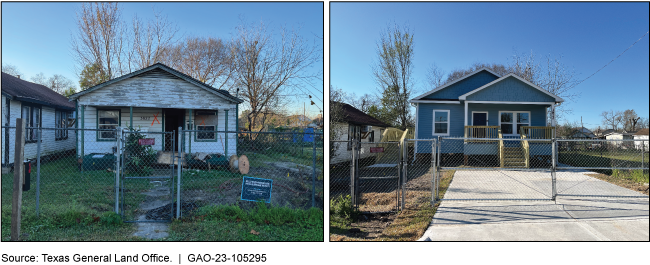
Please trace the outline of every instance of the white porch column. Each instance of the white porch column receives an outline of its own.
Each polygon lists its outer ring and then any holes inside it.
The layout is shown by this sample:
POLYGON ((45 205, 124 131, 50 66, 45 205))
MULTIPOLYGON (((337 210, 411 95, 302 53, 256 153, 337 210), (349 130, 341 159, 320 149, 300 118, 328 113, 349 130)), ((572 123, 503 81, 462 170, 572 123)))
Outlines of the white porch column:
POLYGON ((468 112, 468 102, 469 101, 465 100, 464 113, 464 125, 467 126, 468 126, 467 116, 468 112))

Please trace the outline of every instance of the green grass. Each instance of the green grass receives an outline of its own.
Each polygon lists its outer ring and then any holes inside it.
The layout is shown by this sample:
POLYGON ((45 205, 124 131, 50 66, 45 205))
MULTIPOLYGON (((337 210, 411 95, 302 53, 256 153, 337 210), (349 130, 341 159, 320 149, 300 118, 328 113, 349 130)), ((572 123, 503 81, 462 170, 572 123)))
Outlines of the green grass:
MULTIPOLYGON (((642 164, 642 156, 638 150, 613 152, 593 150, 594 151, 582 151, 568 151, 560 152, 559 158, 559 162, 562 163, 577 167, 608 167, 631 168, 635 168, 648 167, 649 158, 647 154, 645 156, 642 164)), ((615 178, 620 178, 630 180, 636 183, 648 183, 649 177, 648 171, 615 169, 613 170, 591 170, 599 173, 611 176, 615 178)))
POLYGON ((176 241, 323 241, 323 230, 324 226, 323 211, 314 207, 308 210, 292 209, 284 207, 268 207, 263 203, 258 203, 255 207, 249 210, 244 210, 237 206, 209 206, 201 207, 192 217, 186 218, 181 221, 175 221, 171 224, 169 240, 176 241))

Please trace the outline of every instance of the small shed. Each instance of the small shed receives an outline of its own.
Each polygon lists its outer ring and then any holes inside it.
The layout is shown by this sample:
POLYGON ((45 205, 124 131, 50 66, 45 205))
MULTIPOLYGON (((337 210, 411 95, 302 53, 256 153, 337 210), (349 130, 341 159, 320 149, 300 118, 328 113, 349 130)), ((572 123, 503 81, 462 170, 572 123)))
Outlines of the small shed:
MULTIPOLYGON (((179 143, 177 130, 180 126, 185 130, 201 130, 207 133, 194 133, 185 135, 183 150, 190 152, 219 153, 228 156, 237 153, 237 134, 224 132, 237 132, 238 105, 244 101, 223 90, 217 89, 163 64, 157 63, 145 68, 102 83, 75 94, 69 98, 76 106, 80 117, 79 128, 98 129, 133 128, 145 133, 152 132, 177 132, 165 136, 174 139, 174 146, 170 138, 154 142, 153 149, 159 151, 177 150, 179 143)), ((116 135, 104 132, 86 131, 79 138, 77 142, 79 152, 78 156, 94 153, 111 153, 116 140, 116 135)))

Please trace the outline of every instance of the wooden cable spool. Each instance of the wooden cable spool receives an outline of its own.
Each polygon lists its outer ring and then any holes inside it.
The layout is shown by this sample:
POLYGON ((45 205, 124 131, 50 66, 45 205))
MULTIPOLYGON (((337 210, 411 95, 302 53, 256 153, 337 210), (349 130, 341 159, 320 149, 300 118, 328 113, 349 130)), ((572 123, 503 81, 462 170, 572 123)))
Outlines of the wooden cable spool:
POLYGON ((238 172, 242 174, 246 174, 250 171, 250 166, 249 161, 246 155, 242 155, 238 159, 236 155, 232 155, 229 160, 229 166, 230 170, 233 174, 238 172))

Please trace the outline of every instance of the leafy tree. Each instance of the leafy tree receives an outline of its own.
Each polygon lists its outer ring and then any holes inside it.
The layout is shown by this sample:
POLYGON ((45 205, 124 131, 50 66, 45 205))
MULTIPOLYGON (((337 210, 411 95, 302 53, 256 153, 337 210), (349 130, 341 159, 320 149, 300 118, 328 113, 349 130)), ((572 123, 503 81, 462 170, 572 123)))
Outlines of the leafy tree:
POLYGON ((64 96, 69 98, 69 97, 77 92, 75 87, 70 87, 66 89, 65 89, 62 94, 63 96, 64 94, 64 96))
POLYGON ((408 101, 413 91, 413 82, 412 78, 414 49, 413 40, 413 35, 408 27, 402 27, 394 25, 381 34, 377 49, 378 61, 373 68, 373 74, 376 81, 382 90, 381 97, 381 106, 386 109, 386 113, 392 124, 401 129, 404 129, 410 125, 413 119, 408 101))
POLYGON ((80 75, 80 79, 79 81, 80 87, 82 91, 101 83, 110 80, 110 75, 104 71, 98 63, 92 63, 94 64, 89 64, 85 66, 80 75))

